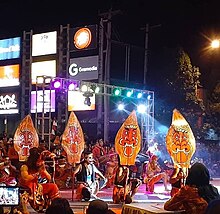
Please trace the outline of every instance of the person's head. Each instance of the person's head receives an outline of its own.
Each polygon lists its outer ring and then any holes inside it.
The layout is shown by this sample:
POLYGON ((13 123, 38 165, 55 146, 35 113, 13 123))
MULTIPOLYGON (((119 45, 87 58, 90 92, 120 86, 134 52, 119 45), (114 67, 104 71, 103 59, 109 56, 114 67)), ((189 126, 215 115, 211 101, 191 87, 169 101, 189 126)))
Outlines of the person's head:
POLYGON ((210 183, 210 176, 209 171, 204 164, 197 162, 193 164, 189 170, 188 175, 186 179, 186 184, 191 185, 189 186, 194 186, 199 187, 207 185, 210 183))
POLYGON ((98 142, 97 140, 99 146, 101 146, 102 147, 104 143, 103 139, 101 137, 99 140, 98 138, 98 142))
POLYGON ((86 212, 86 214, 107 214, 108 210, 108 205, 105 201, 98 199, 94 199, 96 200, 91 201, 89 204, 88 208, 86 212))
POLYGON ((93 153, 91 152, 85 152, 84 155, 84 160, 88 163, 93 163, 94 162, 93 153))
POLYGON ((64 214, 62 213, 69 214, 73 214, 73 211, 70 206, 69 201, 65 198, 56 198, 52 200, 51 204, 46 210, 46 214, 64 214))
POLYGON ((30 169, 35 169, 39 168, 37 166, 37 162, 39 159, 41 152, 41 150, 39 148, 35 147, 34 147, 30 149, 29 152, 29 156, 27 160, 27 164, 30 169))

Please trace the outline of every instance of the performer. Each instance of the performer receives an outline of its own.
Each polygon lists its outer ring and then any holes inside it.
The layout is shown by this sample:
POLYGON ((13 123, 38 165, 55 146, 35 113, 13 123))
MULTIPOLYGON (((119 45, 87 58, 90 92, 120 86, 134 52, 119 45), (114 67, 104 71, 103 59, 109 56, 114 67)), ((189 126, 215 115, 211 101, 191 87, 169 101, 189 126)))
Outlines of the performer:
MULTIPOLYGON (((50 151, 43 151, 38 148, 34 147, 29 150, 30 154, 26 162, 21 166, 20 171, 20 176, 19 183, 21 187, 27 188, 29 189, 31 194, 34 198, 33 199, 33 203, 38 204, 45 203, 40 201, 35 201, 40 197, 36 197, 35 198, 36 194, 41 195, 41 190, 43 195, 43 196, 47 196, 48 199, 52 200, 61 196, 59 194, 59 189, 55 183, 50 183, 51 179, 51 176, 46 169, 44 161, 42 157, 47 153, 52 158, 56 157, 55 156, 54 154, 49 152, 50 151), (46 183, 38 183, 40 182, 38 181, 43 179, 47 181, 46 183)), ((42 196, 41 199, 39 200, 42 200, 42 196)))
POLYGON ((167 186, 167 174, 165 172, 161 172, 161 169, 157 161, 158 161, 158 157, 156 155, 152 155, 152 156, 149 161, 146 165, 146 167, 144 177, 144 183, 146 183, 146 191, 153 192, 154 192, 154 184, 158 182, 158 181, 162 179, 164 184, 165 190, 166 191, 168 191, 167 186))
POLYGON ((76 198, 80 200, 84 199, 86 201, 90 200, 91 197, 97 198, 96 194, 97 196, 98 191, 106 185, 107 180, 104 176, 97 168, 93 163, 94 161, 92 152, 85 152, 84 155, 84 159, 75 169, 73 173, 76 177, 78 186, 77 187, 77 194, 76 198), (104 184, 100 186, 99 184, 99 180, 96 179, 96 175, 97 176, 103 180, 104 180, 104 184))
POLYGON ((96 142, 96 143, 92 150, 93 155, 96 165, 102 172, 103 174, 105 170, 105 164, 101 164, 106 162, 107 161, 109 161, 105 158, 109 156, 106 156, 106 152, 103 145, 104 144, 103 139, 98 139, 96 142))
POLYGON ((137 178, 131 176, 132 172, 129 168, 129 166, 121 165, 119 163, 118 169, 117 167, 115 178, 113 192, 113 202, 117 204, 121 202, 130 203, 132 202, 132 199, 133 197, 136 193, 138 189, 141 184, 141 180, 140 180, 137 178))

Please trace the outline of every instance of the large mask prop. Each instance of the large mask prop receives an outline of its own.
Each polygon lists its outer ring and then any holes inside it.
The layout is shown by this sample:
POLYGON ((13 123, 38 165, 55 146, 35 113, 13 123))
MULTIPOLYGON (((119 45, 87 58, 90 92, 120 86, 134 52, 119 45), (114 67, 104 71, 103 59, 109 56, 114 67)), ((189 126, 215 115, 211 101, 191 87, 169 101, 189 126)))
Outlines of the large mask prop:
POLYGON ((17 128, 14 137, 14 147, 15 149, 18 153, 19 157, 19 161, 26 161, 29 155, 29 150, 33 147, 38 147, 39 145, 39 140, 37 132, 33 124, 33 123, 32 119, 30 115, 27 115, 21 122, 17 128))
POLYGON ((74 112, 71 112, 69 118, 69 119, 63 134, 62 137, 62 146, 67 154, 67 159, 69 164, 73 165, 80 162, 82 151, 83 153, 85 141, 84 140, 84 135, 80 124, 74 112))
POLYGON ((190 162, 196 148, 194 136, 189 124, 177 109, 174 109, 173 112, 172 123, 168 131, 166 138, 166 144, 167 150, 171 157, 174 165, 174 168, 182 168, 183 171, 184 173, 186 177, 188 173, 188 169, 190 166, 190 162))
POLYGON ((123 165, 134 165, 137 155, 140 150, 141 144, 141 136, 140 132, 135 111, 132 111, 131 113, 122 125, 118 132, 117 133, 115 140, 115 147, 116 151, 120 157, 120 164, 123 165))

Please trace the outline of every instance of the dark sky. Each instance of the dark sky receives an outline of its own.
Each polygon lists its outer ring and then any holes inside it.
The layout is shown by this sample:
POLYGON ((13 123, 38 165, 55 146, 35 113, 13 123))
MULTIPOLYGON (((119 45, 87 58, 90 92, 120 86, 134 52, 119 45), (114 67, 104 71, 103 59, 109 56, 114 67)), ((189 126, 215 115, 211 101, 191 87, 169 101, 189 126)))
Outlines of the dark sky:
POLYGON ((63 0, 59 1, 45 0, 1 0, 0 5, 1 10, 0 17, 0 36, 3 37, 20 33, 24 30, 28 30, 33 29, 35 33, 39 31, 46 32, 51 28, 56 26, 69 24, 73 27, 81 26, 98 23, 100 19, 99 14, 108 11, 111 7, 113 11, 120 10, 121 14, 116 15, 112 19, 112 29, 114 38, 121 42, 144 47, 144 33, 142 29, 147 22, 151 26, 149 34, 149 74, 148 78, 156 79, 158 75, 165 74, 169 72, 165 63, 164 55, 169 55, 171 49, 181 46, 190 56, 193 64, 202 68, 207 69, 205 65, 207 60, 203 50, 208 44, 209 40, 206 38, 211 38, 215 35, 220 35, 220 14, 219 9, 220 3, 216 0, 119 0, 101 0, 71 1, 63 0))

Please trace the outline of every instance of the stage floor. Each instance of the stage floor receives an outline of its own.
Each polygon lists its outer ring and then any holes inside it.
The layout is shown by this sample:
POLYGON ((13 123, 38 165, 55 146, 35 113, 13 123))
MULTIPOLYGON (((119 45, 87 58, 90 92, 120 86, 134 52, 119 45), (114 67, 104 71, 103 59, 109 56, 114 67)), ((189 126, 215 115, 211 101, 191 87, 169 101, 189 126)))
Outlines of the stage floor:
MULTIPOLYGON (((164 187, 162 183, 159 183, 155 185, 155 193, 151 194, 145 191, 145 184, 142 184, 139 189, 139 190, 134 197, 133 203, 137 204, 137 206, 143 204, 143 203, 162 204, 170 198, 169 191, 164 191, 164 187)), ((101 199, 105 201, 109 204, 109 208, 110 208, 118 214, 120 214, 123 204, 113 204, 112 199, 112 194, 113 188, 103 188, 98 194, 97 196, 101 199)), ((74 212, 74 214, 83 214, 83 212, 84 208, 88 206, 89 202, 79 202, 75 200, 72 201, 72 192, 69 188, 68 190, 61 190, 61 196, 68 199, 72 208, 74 212)), ((211 182, 212 184, 218 188, 218 189, 220 193, 220 178, 214 178, 211 182)), ((29 206, 30 214, 35 213, 37 213, 30 207, 29 206)), ((170 185, 168 185, 168 188, 171 189, 170 185)))

